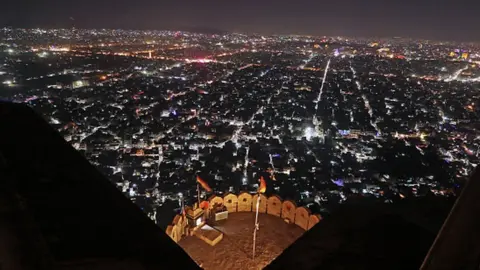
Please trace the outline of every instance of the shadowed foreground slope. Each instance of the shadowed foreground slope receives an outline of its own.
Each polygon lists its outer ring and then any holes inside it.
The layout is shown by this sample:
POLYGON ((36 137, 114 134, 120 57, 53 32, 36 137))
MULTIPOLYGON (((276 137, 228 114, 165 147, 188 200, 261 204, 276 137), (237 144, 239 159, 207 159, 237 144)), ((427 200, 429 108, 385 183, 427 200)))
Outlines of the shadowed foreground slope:
POLYGON ((66 141, 39 116, 26 106, 0 102, 0 268, 7 269, 195 269, 199 268, 182 249, 178 246, 119 191, 80 154, 73 149, 66 141))
POLYGON ((344 205, 307 232, 288 248, 277 258, 266 269, 376 269, 418 269, 423 261, 454 201, 453 199, 427 197, 401 201, 394 204, 344 205))

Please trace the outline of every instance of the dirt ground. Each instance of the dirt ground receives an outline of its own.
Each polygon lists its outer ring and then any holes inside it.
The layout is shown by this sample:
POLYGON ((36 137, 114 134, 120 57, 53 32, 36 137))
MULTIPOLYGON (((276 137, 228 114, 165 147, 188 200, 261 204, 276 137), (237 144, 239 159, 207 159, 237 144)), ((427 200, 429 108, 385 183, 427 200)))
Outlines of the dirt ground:
POLYGON ((207 270, 242 269, 261 269, 267 265, 280 254, 286 248, 305 232, 295 224, 288 224, 281 218, 265 214, 259 214, 260 229, 257 233, 256 258, 252 261, 253 232, 255 213, 249 212, 240 212, 238 213, 230 213, 227 221, 215 228, 225 233, 224 237, 217 245, 213 247, 194 236, 186 237, 181 240, 179 244, 201 267, 207 270))

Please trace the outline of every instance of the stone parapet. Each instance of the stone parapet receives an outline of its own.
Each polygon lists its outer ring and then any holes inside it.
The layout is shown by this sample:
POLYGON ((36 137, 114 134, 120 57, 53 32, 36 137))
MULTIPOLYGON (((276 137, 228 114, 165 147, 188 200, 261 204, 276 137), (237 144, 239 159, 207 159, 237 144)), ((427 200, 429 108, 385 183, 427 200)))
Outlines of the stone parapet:
MULTIPOLYGON (((255 194, 253 195, 246 192, 242 192, 238 196, 234 194, 229 193, 222 197, 214 195, 208 199, 210 211, 215 206, 224 205, 229 213, 242 212, 255 212, 258 196, 260 196, 259 213, 265 213, 282 218, 287 222, 294 224, 305 230, 309 230, 316 224, 321 221, 322 217, 318 214, 312 214, 308 208, 302 207, 297 207, 295 203, 289 200, 283 201, 278 195, 273 195, 268 198, 262 194, 255 194)), ((178 214, 167 228, 166 232, 176 243, 184 236, 189 234, 186 219, 179 215, 178 214)))

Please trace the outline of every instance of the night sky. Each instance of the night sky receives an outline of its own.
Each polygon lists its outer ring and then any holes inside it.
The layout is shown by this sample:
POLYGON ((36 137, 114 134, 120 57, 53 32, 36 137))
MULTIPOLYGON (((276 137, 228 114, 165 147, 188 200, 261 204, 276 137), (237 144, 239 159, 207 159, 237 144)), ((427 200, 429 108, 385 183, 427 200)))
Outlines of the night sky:
POLYGON ((445 40, 480 41, 480 0, 328 0, 245 0, 237 1, 225 0, 221 1, 215 0, 97 0, 70 1, 54 0, 3 0, 0 12, 0 25, 18 27, 71 27, 73 22, 77 28, 170 29, 210 28, 229 31, 252 32, 267 34, 309 34, 320 35, 375 36, 387 37, 391 36, 414 37, 445 40))

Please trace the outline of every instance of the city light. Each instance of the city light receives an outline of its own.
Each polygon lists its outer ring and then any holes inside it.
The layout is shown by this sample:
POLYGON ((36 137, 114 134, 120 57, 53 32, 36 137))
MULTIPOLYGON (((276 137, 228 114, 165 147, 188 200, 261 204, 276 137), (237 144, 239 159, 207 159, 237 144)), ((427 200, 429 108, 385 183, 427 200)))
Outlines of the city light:
POLYGON ((14 82, 10 80, 7 80, 3 82, 4 85, 12 87, 10 86, 14 86, 14 82))
POLYGON ((152 213, 167 201, 195 201, 198 195, 194 177, 198 172, 211 184, 212 194, 201 193, 203 198, 241 192, 255 194, 258 180, 262 175, 271 186, 267 192, 290 194, 297 204, 332 211, 331 206, 352 199, 366 198, 386 202, 402 196, 425 196, 429 190, 440 196, 453 196, 455 183, 464 183, 479 163, 480 136, 478 132, 478 83, 480 79, 480 49, 474 45, 397 38, 387 39, 226 33, 219 35, 175 31, 88 29, 0 29, 4 35, 3 60, 0 72, 3 99, 25 103, 44 116, 53 128, 117 185, 120 191, 152 213))
POLYGON ((309 142, 313 137, 316 137, 316 134, 314 129, 310 127, 307 127, 304 131, 304 135, 309 142))
POLYGON ((44 58, 48 56, 48 52, 42 52, 37 54, 40 58, 44 58))

